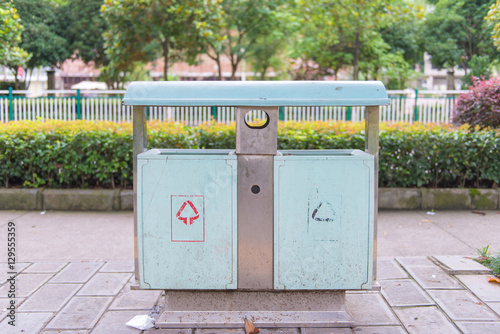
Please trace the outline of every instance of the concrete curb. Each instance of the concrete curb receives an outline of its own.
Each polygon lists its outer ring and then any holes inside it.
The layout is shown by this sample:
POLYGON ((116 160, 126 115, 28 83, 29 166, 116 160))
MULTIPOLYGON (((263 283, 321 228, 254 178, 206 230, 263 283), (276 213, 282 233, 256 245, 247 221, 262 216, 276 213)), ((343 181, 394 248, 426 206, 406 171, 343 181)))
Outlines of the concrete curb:
MULTIPOLYGON (((80 211, 133 211, 133 190, 86 189, 41 189, 0 189, 0 210, 41 210, 80 211)), ((479 210, 500 209, 500 189, 439 189, 417 188, 379 188, 379 209, 402 210, 468 210, 475 209, 479 210)))
POLYGON ((408 210, 416 210, 420 209, 427 210, 462 210, 479 209, 477 210, 499 209, 500 195, 499 189, 478 189, 470 188, 464 189, 448 188, 440 189, 418 188, 380 188, 379 193, 379 209, 408 210))

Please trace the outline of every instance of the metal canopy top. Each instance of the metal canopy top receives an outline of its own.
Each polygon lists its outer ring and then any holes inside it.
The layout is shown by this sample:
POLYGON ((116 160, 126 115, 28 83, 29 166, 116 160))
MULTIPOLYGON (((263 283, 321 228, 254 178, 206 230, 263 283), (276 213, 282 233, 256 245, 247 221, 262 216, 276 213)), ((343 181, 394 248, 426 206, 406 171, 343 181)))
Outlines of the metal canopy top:
POLYGON ((178 82, 132 82, 126 92, 123 101, 125 105, 136 106, 374 106, 390 104, 384 85, 378 81, 222 81, 200 81, 178 82))

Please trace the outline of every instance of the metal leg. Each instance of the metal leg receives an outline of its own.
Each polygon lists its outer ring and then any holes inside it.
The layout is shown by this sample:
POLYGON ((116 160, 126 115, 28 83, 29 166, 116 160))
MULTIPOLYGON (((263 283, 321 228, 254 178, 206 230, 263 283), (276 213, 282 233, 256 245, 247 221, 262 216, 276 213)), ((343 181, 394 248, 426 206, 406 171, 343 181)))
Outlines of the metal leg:
POLYGON ((146 108, 142 106, 134 106, 133 109, 133 181, 134 203, 134 254, 135 276, 136 280, 139 280, 138 246, 137 232, 137 155, 147 150, 147 133, 146 112, 146 108))
POLYGON ((374 156, 374 202, 374 240, 373 279, 375 282, 377 275, 377 231, 378 209, 378 181, 379 159, 379 106, 370 106, 365 108, 365 151, 374 156))

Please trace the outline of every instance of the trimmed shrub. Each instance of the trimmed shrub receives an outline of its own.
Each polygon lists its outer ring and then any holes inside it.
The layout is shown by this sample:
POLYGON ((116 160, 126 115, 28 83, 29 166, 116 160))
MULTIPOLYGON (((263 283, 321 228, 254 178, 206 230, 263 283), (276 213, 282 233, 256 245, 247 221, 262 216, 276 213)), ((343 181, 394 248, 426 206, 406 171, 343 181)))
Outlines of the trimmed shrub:
MULTIPOLYGON (((0 125, 0 187, 46 187, 53 188, 132 187, 132 123, 122 123, 78 121, 53 121, 49 122, 12 122, 0 125)), ((388 124, 382 123, 380 135, 380 185, 386 187, 467 187, 488 188, 500 183, 500 130, 469 131, 468 127, 455 128, 448 125, 430 125, 388 124)), ((279 124, 278 149, 364 149, 364 123, 290 122, 279 124)), ((189 127, 176 123, 148 122, 148 148, 180 148, 233 149, 235 145, 235 126, 219 124, 189 127)))
POLYGON ((488 80, 480 80, 477 78, 472 78, 473 82, 473 86, 469 87, 470 91, 464 94, 461 94, 457 99, 454 118, 454 122, 458 124, 468 124, 473 128, 478 127, 480 130, 488 127, 500 129, 500 78, 496 77, 488 80))

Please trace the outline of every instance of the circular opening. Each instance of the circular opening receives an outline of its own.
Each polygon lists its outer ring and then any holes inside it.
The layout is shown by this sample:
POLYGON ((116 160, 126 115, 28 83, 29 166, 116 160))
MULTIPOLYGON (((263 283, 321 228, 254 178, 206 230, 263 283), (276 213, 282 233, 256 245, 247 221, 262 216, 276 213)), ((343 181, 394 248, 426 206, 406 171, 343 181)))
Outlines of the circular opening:
POLYGON ((262 129, 266 127, 269 123, 269 118, 268 114, 264 111, 260 110, 250 110, 252 111, 248 111, 245 115, 245 123, 249 128, 254 129, 262 129))
POLYGON ((257 194, 260 192, 260 187, 257 185, 253 185, 251 188, 252 193, 257 194))

